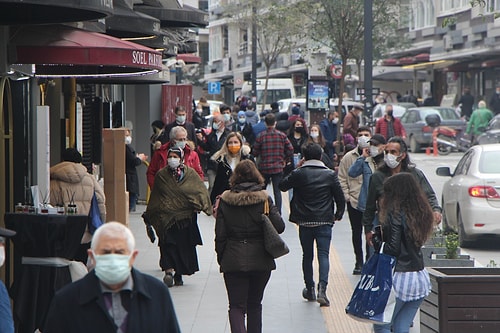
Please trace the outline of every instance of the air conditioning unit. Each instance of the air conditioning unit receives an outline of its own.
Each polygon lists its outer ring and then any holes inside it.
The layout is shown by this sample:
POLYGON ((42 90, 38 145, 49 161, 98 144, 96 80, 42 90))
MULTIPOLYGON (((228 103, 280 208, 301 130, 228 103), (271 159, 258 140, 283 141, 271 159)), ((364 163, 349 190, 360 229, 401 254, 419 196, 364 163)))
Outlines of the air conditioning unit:
POLYGON ((443 42, 444 48, 445 50, 449 50, 453 49, 452 39, 451 36, 447 35, 443 36, 443 42))

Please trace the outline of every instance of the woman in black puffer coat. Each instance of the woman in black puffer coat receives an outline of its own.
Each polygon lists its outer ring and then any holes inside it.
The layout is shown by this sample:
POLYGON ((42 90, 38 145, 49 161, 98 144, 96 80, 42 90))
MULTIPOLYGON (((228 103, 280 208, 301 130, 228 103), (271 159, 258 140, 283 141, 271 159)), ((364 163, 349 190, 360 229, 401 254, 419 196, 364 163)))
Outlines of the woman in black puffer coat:
POLYGON ((215 231, 215 247, 217 254, 217 259, 224 277, 229 303, 229 319, 232 333, 241 333, 248 332, 257 333, 262 332, 262 301, 264 290, 272 272, 276 267, 273 257, 265 251, 263 240, 262 217, 265 201, 269 203, 269 217, 276 230, 280 233, 284 232, 285 225, 276 207, 264 189, 264 180, 253 162, 249 160, 243 160, 236 166, 230 179, 231 190, 227 190, 222 194, 217 212, 215 231), (247 317, 247 325, 245 328, 245 313, 247 317))

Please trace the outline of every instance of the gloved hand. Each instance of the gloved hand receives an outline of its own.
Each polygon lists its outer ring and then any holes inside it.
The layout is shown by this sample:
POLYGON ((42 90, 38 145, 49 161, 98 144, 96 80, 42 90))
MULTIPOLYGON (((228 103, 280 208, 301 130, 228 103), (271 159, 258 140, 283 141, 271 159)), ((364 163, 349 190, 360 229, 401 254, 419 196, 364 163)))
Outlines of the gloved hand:
POLYGON ((146 224, 146 231, 149 238, 152 243, 154 243, 156 239, 156 237, 154 229, 151 224, 146 224))

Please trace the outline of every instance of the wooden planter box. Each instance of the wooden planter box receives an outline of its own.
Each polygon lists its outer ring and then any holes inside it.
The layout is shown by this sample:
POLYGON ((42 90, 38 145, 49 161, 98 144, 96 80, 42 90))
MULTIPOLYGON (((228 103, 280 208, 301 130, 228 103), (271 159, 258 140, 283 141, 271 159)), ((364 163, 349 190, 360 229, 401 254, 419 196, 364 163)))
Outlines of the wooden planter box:
POLYGON ((477 267, 473 268, 426 268, 429 272, 432 286, 432 292, 423 302, 420 309, 420 333, 487 333, 500 332, 500 268, 490 268, 477 267))

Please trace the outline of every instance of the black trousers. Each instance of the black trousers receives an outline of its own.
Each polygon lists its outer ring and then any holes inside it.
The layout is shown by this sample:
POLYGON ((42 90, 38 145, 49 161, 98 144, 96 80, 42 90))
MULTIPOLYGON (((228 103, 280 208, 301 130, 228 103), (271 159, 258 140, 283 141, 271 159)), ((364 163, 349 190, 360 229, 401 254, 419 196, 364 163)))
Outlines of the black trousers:
POLYGON ((236 272, 224 273, 224 279, 228 296, 229 304, 229 317, 231 333, 262 333, 262 301, 265 288, 270 278, 271 271, 255 271, 253 272, 236 272), (245 328, 245 313, 247 317, 247 328, 245 328))
MULTIPOLYGON (((358 210, 352 206, 350 202, 347 202, 347 206, 349 218, 351 226, 352 234, 352 242, 356 260, 356 264, 363 265, 363 250, 362 246, 363 228, 362 222, 363 212, 358 210)), ((366 247, 366 260, 368 259, 370 254, 368 244, 366 247)))

